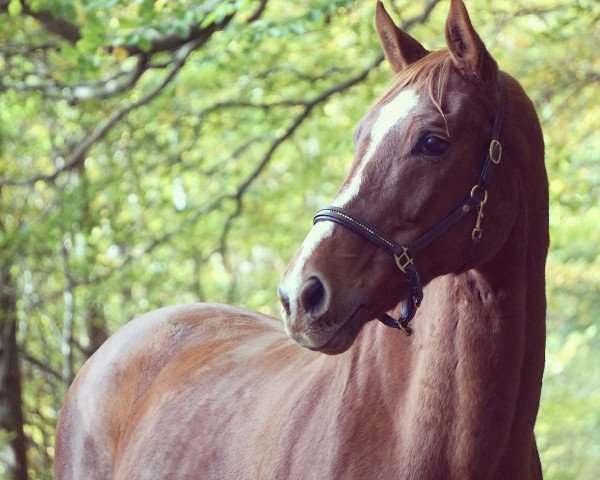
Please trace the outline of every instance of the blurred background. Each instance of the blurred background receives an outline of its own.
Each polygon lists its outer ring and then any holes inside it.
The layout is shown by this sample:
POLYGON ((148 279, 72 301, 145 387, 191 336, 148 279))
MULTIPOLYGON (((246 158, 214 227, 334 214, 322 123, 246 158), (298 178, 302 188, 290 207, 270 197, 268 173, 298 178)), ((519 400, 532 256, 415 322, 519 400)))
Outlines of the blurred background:
MULTIPOLYGON (((204 301, 236 304, 278 317, 276 286, 281 272, 309 230, 314 212, 332 199, 352 159, 352 134, 355 125, 393 76, 383 59, 373 26, 375 1, 161 0, 0 0, 0 478, 52 479, 54 427, 64 394, 81 365, 112 332, 141 312, 174 303, 204 301)), ((547 266, 548 326, 547 360, 542 403, 536 431, 546 479, 600 479, 600 177, 600 59, 600 3, 595 0, 467 0, 472 21, 500 67, 519 79, 535 103, 544 129, 550 182, 552 243, 547 266)), ((395 20, 430 49, 445 47, 443 28, 449 1, 387 0, 386 6, 395 20)))

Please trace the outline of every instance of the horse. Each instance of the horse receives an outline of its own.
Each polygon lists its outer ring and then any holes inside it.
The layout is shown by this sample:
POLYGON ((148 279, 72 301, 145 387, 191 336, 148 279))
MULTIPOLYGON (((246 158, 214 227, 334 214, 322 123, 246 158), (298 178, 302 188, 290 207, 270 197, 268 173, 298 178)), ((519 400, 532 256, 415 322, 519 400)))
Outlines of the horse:
POLYGON ((348 175, 330 206, 320 210, 297 254, 283 272, 278 290, 282 305, 283 322, 232 306, 209 304, 180 305, 156 310, 134 319, 110 337, 84 365, 68 391, 56 430, 55 469, 56 479, 537 479, 543 476, 533 431, 540 400, 545 348, 545 262, 548 246, 548 189, 541 129, 532 103, 516 80, 500 69, 475 31, 462 0, 452 0, 445 28, 447 48, 430 52, 395 24, 380 2, 376 8, 376 28, 386 57, 397 76, 371 107, 354 132, 355 156, 348 175))

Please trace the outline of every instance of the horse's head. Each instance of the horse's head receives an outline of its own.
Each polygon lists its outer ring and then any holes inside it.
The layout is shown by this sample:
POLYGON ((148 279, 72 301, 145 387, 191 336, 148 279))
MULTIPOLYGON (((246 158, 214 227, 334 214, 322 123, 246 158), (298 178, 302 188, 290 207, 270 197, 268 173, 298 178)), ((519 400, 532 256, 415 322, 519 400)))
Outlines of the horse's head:
MULTIPOLYGON (((446 25, 447 50, 430 52, 395 25, 380 2, 377 6, 376 25, 386 56, 397 74, 393 83, 364 117, 355 132, 355 157, 349 173, 331 205, 362 226, 354 229, 343 223, 344 218, 316 223, 304 241, 300 250, 283 274, 279 289, 286 329, 289 335, 303 346, 328 353, 338 353, 350 347, 364 323, 393 308, 411 295, 410 286, 391 254, 364 232, 373 226, 398 245, 426 244, 412 260, 423 285, 438 276, 471 268, 491 257, 501 246, 515 218, 516 200, 511 198, 513 190, 505 174, 497 173, 489 193, 497 197, 485 205, 484 235, 474 253, 472 247, 475 223, 482 220, 477 212, 487 194, 487 185, 475 189, 471 203, 464 204, 480 178, 500 101, 497 65, 474 30, 461 0, 453 0, 446 25), (422 241, 423 236, 449 215, 460 217, 427 242, 422 241)), ((491 151, 493 160, 499 160, 500 151, 491 151)))

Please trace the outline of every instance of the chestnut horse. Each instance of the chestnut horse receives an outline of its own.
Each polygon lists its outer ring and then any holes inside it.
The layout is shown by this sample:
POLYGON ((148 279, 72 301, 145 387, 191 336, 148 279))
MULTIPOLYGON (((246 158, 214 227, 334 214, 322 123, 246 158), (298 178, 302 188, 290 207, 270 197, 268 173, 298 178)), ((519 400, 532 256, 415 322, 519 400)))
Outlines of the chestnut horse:
POLYGON ((86 362, 69 390, 56 431, 56 479, 534 479, 542 476, 533 430, 539 403, 544 361, 545 327, 544 268, 548 245, 548 193, 541 131, 533 105, 517 82, 499 69, 473 28, 462 1, 452 0, 446 26, 447 50, 429 52, 395 25, 379 2, 375 22, 387 58, 398 76, 362 120, 355 134, 355 161, 331 206, 321 210, 299 252, 284 273, 279 287, 285 329, 294 342, 284 335, 282 324, 262 315, 227 306, 199 304, 164 308, 136 318, 116 333, 86 362), (413 335, 409 337, 374 320, 378 318, 413 335))

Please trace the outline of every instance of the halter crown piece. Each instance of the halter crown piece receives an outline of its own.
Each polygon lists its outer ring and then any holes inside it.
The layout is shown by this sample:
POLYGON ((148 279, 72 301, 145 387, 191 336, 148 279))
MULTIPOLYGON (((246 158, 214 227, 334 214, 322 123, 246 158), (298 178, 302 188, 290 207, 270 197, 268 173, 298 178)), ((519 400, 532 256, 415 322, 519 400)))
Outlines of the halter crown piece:
POLYGON ((391 239, 364 221, 350 213, 344 208, 329 206, 319 210, 313 220, 313 224, 324 221, 330 221, 344 226, 378 246, 391 252, 398 268, 404 276, 409 286, 410 292, 409 298, 403 302, 400 318, 396 319, 385 313, 377 317, 381 322, 390 327, 402 330, 407 335, 411 335, 413 331, 410 325, 423 298, 423 293, 419 274, 414 264, 414 258, 426 247, 455 224, 472 211, 476 212, 475 226, 472 230, 470 256, 482 238, 481 222, 484 206, 489 198, 487 189, 493 176, 495 169, 500 163, 502 155, 502 146, 499 139, 505 104, 505 89, 503 76, 499 76, 499 104, 492 127, 492 136, 478 181, 472 188, 468 198, 464 201, 448 215, 421 236, 410 246, 406 246, 391 239))

